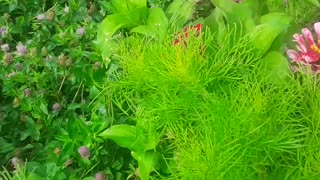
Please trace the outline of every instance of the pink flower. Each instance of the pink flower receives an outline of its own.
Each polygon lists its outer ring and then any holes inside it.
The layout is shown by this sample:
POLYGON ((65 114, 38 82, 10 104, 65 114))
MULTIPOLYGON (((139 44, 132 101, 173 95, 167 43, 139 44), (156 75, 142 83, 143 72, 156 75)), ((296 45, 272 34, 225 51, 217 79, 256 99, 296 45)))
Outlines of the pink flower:
MULTIPOLYGON (((297 43, 296 50, 288 49, 287 52, 288 57, 290 58, 293 64, 293 66, 300 65, 298 64, 308 67, 310 67, 313 72, 316 73, 320 72, 320 22, 318 22, 314 24, 314 29, 315 33, 317 36, 317 41, 314 40, 314 38, 313 34, 309 29, 305 28, 302 29, 302 34, 294 34, 293 37, 293 41, 297 43)), ((296 69, 298 68, 293 68, 296 69)))

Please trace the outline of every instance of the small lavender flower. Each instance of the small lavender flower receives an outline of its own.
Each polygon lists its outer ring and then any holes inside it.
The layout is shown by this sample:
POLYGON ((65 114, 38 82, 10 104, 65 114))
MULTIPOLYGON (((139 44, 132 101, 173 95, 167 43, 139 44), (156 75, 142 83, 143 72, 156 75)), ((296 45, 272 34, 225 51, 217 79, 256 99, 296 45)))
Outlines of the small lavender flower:
POLYGON ((52 108, 54 112, 55 111, 57 112, 61 111, 61 105, 59 103, 55 103, 52 108))
POLYGON ((31 97, 32 96, 32 92, 30 88, 28 88, 24 90, 25 96, 27 97, 31 97))
POLYGON ((79 36, 83 36, 85 32, 86 28, 85 30, 85 27, 82 27, 76 30, 76 31, 79 36))
POLYGON ((65 6, 64 11, 64 12, 68 14, 70 12, 70 8, 67 6, 65 6))
POLYGON ((12 163, 15 169, 18 169, 23 163, 24 162, 20 159, 16 157, 13 157, 11 160, 12 163))
POLYGON ((85 146, 81 146, 78 150, 79 153, 82 158, 87 159, 90 157, 90 149, 89 148, 85 146))
POLYGON ((0 29, 0 33, 2 37, 5 37, 7 34, 7 29, 5 27, 1 27, 0 29))
POLYGON ((4 44, 2 45, 1 46, 1 50, 5 53, 9 51, 10 49, 8 44, 4 44))
POLYGON ((41 21, 46 19, 46 16, 43 14, 38 14, 40 15, 36 15, 38 16, 36 17, 38 21, 41 21))
POLYGON ((106 175, 102 172, 97 172, 99 173, 96 173, 94 180, 107 180, 107 179, 106 175))
POLYGON ((6 75, 8 76, 5 76, 9 79, 10 79, 15 76, 16 76, 17 73, 16 72, 12 72, 6 75))
POLYGON ((18 43, 17 47, 16 45, 17 53, 19 56, 23 56, 26 55, 27 51, 27 50, 26 46, 21 43, 18 43))

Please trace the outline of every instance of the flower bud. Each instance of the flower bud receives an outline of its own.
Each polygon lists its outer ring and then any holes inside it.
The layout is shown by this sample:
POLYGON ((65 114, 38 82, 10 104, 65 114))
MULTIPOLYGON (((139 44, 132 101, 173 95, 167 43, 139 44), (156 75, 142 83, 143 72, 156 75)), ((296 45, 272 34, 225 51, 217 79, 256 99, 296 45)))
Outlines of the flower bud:
POLYGON ((10 49, 8 44, 4 44, 2 45, 1 46, 1 50, 5 53, 7 53, 10 49))
POLYGON ((36 17, 38 21, 41 21, 46 19, 46 16, 43 14, 38 14, 40 15, 36 15, 38 16, 36 17))
POLYGON ((13 54, 11 53, 6 53, 3 57, 3 62, 1 62, 5 65, 3 66, 8 66, 9 64, 13 62, 13 54))
POLYGON ((55 103, 52 108, 54 112, 55 111, 57 112, 61 111, 61 105, 59 103, 55 103))
POLYGON ((15 97, 13 101, 13 107, 16 108, 20 106, 20 101, 18 97, 15 97))
POLYGON ((53 21, 55 17, 55 12, 51 10, 47 13, 47 18, 49 21, 53 21))
POLYGON ((19 56, 23 56, 26 55, 27 51, 27 50, 26 46, 21 43, 17 43, 19 44, 16 46, 17 51, 17 55, 19 56))
POLYGON ((32 96, 32 92, 30 88, 26 88, 24 91, 26 97, 31 97, 32 96))
POLYGON ((8 13, 4 13, 3 18, 4 16, 5 21, 7 21, 7 23, 10 19, 10 14, 8 13))
POLYGON ((87 159, 90 157, 90 149, 89 148, 85 146, 81 146, 78 150, 79 153, 82 158, 87 159))
POLYGON ((84 27, 82 27, 76 30, 76 31, 79 36, 83 36, 85 32, 86 28, 84 27))
POLYGON ((94 180, 107 180, 107 179, 106 175, 102 172, 97 172, 99 173, 96 173, 94 180))
POLYGON ((23 163, 24 162, 20 159, 16 157, 13 157, 11 160, 12 163, 15 169, 18 169, 23 163))

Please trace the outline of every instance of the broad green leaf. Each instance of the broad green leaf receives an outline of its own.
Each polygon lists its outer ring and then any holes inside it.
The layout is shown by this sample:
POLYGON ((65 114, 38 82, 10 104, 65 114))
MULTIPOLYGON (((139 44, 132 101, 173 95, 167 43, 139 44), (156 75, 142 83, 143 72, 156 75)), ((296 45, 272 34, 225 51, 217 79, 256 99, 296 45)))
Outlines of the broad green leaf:
POLYGON ((138 169, 141 180, 148 180, 150 176, 150 173, 155 170, 157 161, 158 163, 159 158, 159 154, 155 152, 151 151, 140 153, 132 151, 131 154, 133 157, 133 158, 137 160, 138 164, 138 169))
POLYGON ((160 38, 164 37, 165 33, 167 33, 168 24, 168 20, 165 15, 161 8, 153 8, 149 10, 149 14, 150 13, 147 20, 147 25, 141 25, 131 29, 130 33, 137 33, 149 36, 156 37, 160 37, 160 38))
POLYGON ((41 111, 45 114, 48 115, 48 112, 47 105, 46 105, 42 103, 41 102, 40 107, 41 111))
POLYGON ((124 14, 129 11, 128 4, 127 5, 126 0, 111 0, 112 10, 115 13, 124 14))
POLYGON ((280 52, 272 51, 273 52, 269 52, 261 61, 262 65, 262 72, 260 72, 261 77, 265 78, 272 83, 280 84, 284 82, 286 82, 287 78, 291 75, 291 73, 289 65, 287 58, 283 56, 280 52))
POLYGON ((121 28, 131 28, 140 25, 142 22, 143 18, 147 12, 147 8, 141 8, 137 9, 133 9, 129 11, 125 14, 115 14, 107 16, 102 22, 99 27, 97 34, 97 42, 102 53, 102 56, 104 59, 108 59, 117 47, 117 45, 113 39, 112 41, 112 36, 121 28))
POLYGON ((119 146, 127 148, 131 150, 132 151, 136 151, 140 152, 145 150, 144 149, 145 140, 143 136, 137 136, 136 130, 137 131, 135 126, 128 125, 124 124, 119 124, 121 125, 115 125, 111 127, 99 134, 99 136, 103 138, 104 139, 110 139, 116 142, 119 146))
POLYGON ((251 38, 254 46, 255 46, 255 48, 259 49, 262 54, 265 54, 271 46, 273 42, 277 37, 280 34, 286 30, 289 26, 290 22, 290 18, 289 18, 285 15, 281 13, 272 13, 261 17, 261 22, 263 22, 262 24, 257 26, 251 34, 251 38))
POLYGON ((150 25, 162 26, 167 27, 168 25, 168 20, 165 14, 161 8, 151 8, 149 11, 149 15, 148 17, 147 24, 150 25))
POLYGON ((147 7, 147 0, 124 0, 127 1, 131 9, 132 8, 140 8, 147 7))
POLYGON ((141 25, 136 27, 135 27, 131 29, 130 33, 137 33, 142 34, 148 36, 154 36, 154 33, 156 32, 153 31, 151 26, 145 25, 141 25))
POLYGON ((174 0, 169 6, 165 12, 171 24, 173 24, 175 27, 180 28, 184 26, 185 24, 190 18, 195 10, 196 2, 197 1, 189 0, 174 0))
POLYGON ((100 92, 95 86, 92 86, 90 89, 90 96, 89 94, 90 99, 93 99, 97 97, 100 92))
POLYGON ((309 2, 319 7, 320 7, 320 4, 318 0, 308 0, 309 2))
POLYGON ((100 49, 102 53, 102 57, 105 58, 109 58, 111 55, 116 45, 111 39, 115 32, 128 23, 127 20, 127 18, 120 14, 114 14, 106 17, 101 23, 97 33, 97 41, 100 49))
POLYGON ((218 34, 218 38, 222 38, 224 33, 225 33, 227 28, 225 23, 224 20, 224 14, 219 8, 215 8, 209 16, 205 18, 204 24, 209 27, 209 28, 212 33, 216 33, 218 34))

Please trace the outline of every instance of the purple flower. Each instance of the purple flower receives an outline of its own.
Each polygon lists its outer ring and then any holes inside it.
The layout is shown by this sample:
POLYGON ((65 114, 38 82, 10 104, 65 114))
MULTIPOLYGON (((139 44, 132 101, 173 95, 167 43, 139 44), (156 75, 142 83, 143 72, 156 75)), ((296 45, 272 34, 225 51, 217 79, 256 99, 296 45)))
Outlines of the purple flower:
POLYGON ((78 150, 79 153, 82 158, 87 159, 90 157, 90 149, 89 148, 85 146, 81 146, 78 150))
POLYGON ((16 72, 12 72, 6 75, 8 76, 5 76, 9 79, 10 79, 15 76, 16 76, 17 73, 16 72))
POLYGON ((16 45, 17 53, 19 56, 23 56, 27 53, 27 49, 26 46, 21 43, 18 43, 17 47, 16 45))
POLYGON ((36 18, 38 19, 36 20, 42 21, 40 20, 45 20, 46 18, 47 17, 43 14, 39 14, 36 18))
POLYGON ((55 111, 57 112, 61 111, 61 105, 59 103, 55 103, 52 108, 54 112, 55 111))
POLYGON ((67 6, 65 6, 64 11, 64 12, 68 14, 70 12, 70 8, 67 6))
POLYGON ((0 29, 0 33, 2 37, 5 37, 7 34, 7 29, 5 27, 1 27, 0 29))
POLYGON ((85 30, 85 27, 82 27, 76 30, 76 31, 79 36, 83 36, 85 32, 86 28, 85 30))
POLYGON ((107 178, 103 172, 100 172, 96 173, 94 180, 107 180, 107 178))
POLYGON ((24 162, 20 159, 16 157, 13 157, 11 160, 12 163, 15 169, 19 168, 23 163, 24 162))
POLYGON ((32 92, 30 88, 28 88, 24 90, 25 96, 27 97, 31 97, 32 96, 32 92))
POLYGON ((10 49, 8 44, 5 44, 1 45, 1 50, 6 53, 6 51, 7 53, 10 49))

